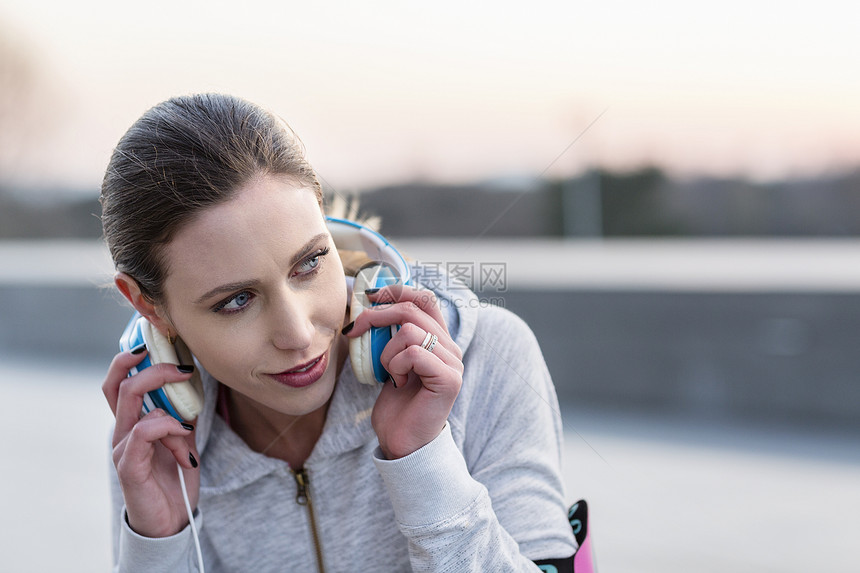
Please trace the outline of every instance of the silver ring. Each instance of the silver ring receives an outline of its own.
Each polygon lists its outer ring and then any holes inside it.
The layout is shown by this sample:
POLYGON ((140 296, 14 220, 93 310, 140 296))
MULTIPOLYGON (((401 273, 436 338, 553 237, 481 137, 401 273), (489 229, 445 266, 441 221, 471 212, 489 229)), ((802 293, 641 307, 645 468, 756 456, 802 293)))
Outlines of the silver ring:
POLYGON ((438 341, 438 336, 434 334, 431 338, 429 342, 430 343, 424 344, 421 346, 426 349, 428 352, 432 353, 438 341))
POLYGON ((428 331, 425 336, 424 340, 423 341, 420 345, 421 347, 426 349, 427 345, 428 345, 432 338, 432 334, 428 331))

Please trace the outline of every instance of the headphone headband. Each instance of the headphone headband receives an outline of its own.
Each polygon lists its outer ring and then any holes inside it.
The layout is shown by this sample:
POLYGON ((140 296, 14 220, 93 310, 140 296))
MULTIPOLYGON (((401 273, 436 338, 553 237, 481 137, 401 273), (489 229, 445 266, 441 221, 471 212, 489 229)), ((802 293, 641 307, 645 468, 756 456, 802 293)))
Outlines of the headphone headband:
POLYGON ((337 248, 364 252, 373 260, 387 264, 397 273, 399 280, 402 284, 411 284, 411 269, 403 256, 379 233, 365 226, 350 220, 331 217, 326 217, 326 223, 337 248))

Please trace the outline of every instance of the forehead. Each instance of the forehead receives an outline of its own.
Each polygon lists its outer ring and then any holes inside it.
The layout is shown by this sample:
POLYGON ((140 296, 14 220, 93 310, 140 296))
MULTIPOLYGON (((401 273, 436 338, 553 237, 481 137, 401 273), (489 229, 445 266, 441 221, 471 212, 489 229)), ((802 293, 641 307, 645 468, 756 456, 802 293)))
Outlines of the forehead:
POLYGON ((297 184, 287 179, 267 176, 256 179, 241 187, 229 201, 206 208, 198 214, 177 233, 165 249, 168 288, 174 279, 196 274, 210 283, 221 280, 228 282, 226 275, 233 281, 238 273, 255 271, 255 266, 265 261, 276 261, 293 254, 313 236, 326 231, 325 222, 314 190, 297 184))

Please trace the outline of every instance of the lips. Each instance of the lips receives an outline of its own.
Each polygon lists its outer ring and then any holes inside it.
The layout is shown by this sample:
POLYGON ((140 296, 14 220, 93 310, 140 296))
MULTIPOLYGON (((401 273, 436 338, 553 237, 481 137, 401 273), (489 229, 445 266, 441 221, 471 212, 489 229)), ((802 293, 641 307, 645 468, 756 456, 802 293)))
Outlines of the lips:
POLYGON ((329 353, 327 352, 317 358, 293 369, 276 374, 271 374, 270 377, 280 383, 293 388, 300 388, 308 386, 317 381, 324 373, 327 367, 329 353))
POLYGON ((319 362, 324 356, 321 356, 306 365, 286 372, 290 374, 305 372, 311 368, 319 362))

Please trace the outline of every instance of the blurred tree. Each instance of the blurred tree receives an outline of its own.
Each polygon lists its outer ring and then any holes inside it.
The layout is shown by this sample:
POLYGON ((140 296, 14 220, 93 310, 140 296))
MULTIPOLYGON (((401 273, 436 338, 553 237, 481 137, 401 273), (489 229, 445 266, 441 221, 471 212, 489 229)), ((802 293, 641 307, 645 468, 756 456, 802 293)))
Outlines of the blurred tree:
POLYGON ((651 166, 627 173, 614 173, 603 170, 598 173, 602 204, 603 230, 605 236, 668 236, 685 234, 688 230, 684 226, 680 217, 669 208, 669 198, 676 184, 667 178, 659 168, 651 166))

